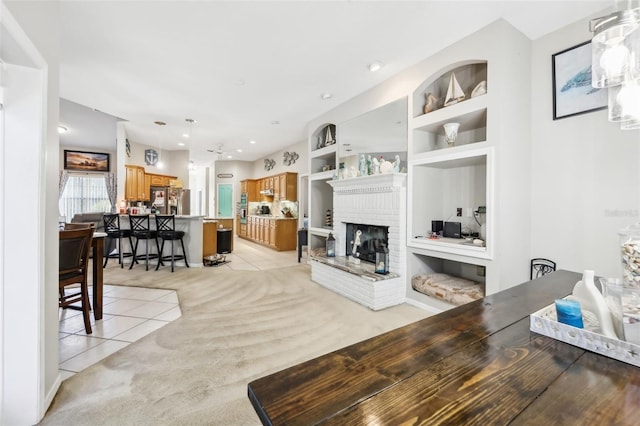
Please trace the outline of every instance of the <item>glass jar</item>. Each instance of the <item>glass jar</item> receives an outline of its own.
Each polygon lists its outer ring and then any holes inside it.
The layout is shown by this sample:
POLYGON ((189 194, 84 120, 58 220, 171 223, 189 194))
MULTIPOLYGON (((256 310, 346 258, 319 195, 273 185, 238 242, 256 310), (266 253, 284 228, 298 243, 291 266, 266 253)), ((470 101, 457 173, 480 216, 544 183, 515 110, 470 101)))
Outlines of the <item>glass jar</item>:
POLYGON ((640 287, 640 223, 635 223, 619 231, 621 246, 620 244, 621 255, 622 277, 625 285, 629 287, 640 287))

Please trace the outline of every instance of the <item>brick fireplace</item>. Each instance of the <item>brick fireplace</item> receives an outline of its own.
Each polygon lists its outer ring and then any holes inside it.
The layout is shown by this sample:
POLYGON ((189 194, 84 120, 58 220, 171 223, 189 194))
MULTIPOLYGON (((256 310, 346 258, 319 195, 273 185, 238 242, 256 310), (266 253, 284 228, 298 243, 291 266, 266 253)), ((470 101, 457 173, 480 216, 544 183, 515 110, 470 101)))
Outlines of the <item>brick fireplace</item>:
POLYGON ((402 303, 405 299, 406 243, 406 174, 393 173, 330 181, 329 183, 333 188, 333 218, 337 257, 333 265, 329 262, 334 259, 311 258, 312 280, 320 284, 375 310, 402 303), (347 249, 347 223, 365 224, 373 226, 388 227, 388 235, 387 239, 390 257, 389 268, 391 274, 387 276, 373 274, 374 265, 364 262, 350 270, 347 249))

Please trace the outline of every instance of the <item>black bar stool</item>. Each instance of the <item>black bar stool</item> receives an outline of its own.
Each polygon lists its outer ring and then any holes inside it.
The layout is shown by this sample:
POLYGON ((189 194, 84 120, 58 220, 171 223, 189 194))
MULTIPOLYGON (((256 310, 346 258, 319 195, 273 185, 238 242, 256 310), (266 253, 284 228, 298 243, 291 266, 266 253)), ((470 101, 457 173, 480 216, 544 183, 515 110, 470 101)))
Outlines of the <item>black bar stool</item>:
POLYGON ((184 234, 186 232, 175 230, 175 215, 155 215, 156 224, 156 228, 158 232, 158 237, 162 239, 162 244, 159 250, 160 255, 158 264, 155 270, 158 270, 161 264, 163 260, 171 260, 171 271, 174 272, 174 268, 175 260, 184 260, 186 266, 189 267, 183 241, 184 234), (171 240, 171 256, 162 256, 166 240, 171 240), (174 243, 179 239, 182 249, 182 255, 175 254, 174 243))
POLYGON ((118 258, 122 269, 124 264, 123 258, 133 256, 133 252, 124 252, 122 242, 123 244, 123 238, 128 238, 130 250, 134 248, 131 236, 132 234, 130 229, 123 229, 120 227, 119 216, 118 214, 104 214, 103 219, 105 232, 107 236, 103 267, 105 268, 110 258, 118 258), (111 253, 111 247, 117 238, 118 244, 118 253, 111 253))
POLYGON ((158 241, 158 231, 150 229, 150 219, 149 215, 129 215, 130 226, 132 235, 136 240, 133 253, 133 259, 129 269, 131 269, 138 259, 144 259, 145 261, 146 270, 149 270, 149 259, 158 258, 159 263, 162 263, 158 241), (145 254, 137 254, 138 246, 140 240, 145 240, 145 254), (149 253, 150 240, 155 241, 157 251, 154 253, 149 253))

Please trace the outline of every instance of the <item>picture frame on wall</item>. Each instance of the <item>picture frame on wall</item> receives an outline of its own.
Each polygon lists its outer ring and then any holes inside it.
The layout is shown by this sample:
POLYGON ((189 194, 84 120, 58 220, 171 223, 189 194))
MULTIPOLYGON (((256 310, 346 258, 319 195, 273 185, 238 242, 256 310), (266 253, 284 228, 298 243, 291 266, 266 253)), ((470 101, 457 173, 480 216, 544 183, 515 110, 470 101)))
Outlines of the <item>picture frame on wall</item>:
POLYGON ((107 153, 102 153, 68 150, 64 150, 64 169, 71 171, 109 172, 110 168, 110 155, 107 153))
POLYGON ((593 88, 591 84, 592 77, 591 70, 592 54, 591 41, 586 41, 552 55, 553 108, 553 120, 556 120, 607 108, 608 96, 607 90, 593 88))

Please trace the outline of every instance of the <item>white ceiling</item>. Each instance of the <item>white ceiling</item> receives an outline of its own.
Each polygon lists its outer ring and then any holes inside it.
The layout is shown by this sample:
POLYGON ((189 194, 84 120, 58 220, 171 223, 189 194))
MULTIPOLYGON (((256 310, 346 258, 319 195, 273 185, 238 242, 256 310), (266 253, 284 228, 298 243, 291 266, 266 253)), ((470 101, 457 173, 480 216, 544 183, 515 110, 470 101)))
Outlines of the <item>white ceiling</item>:
MULTIPOLYGON (((311 120, 495 20, 502 17, 533 40, 612 5, 610 1, 339 1, 106 1, 62 1, 60 6, 61 24, 61 97, 84 106, 89 114, 95 109, 124 120, 128 138, 133 142, 159 146, 163 149, 186 149, 177 143, 186 141, 193 160, 208 164, 216 155, 206 151, 221 145, 237 160, 254 161, 307 138, 305 125, 311 120), (376 73, 368 72, 367 64, 378 60, 385 65, 376 73), (197 120, 187 141, 180 135, 190 129, 184 118, 197 120), (332 99, 321 100, 323 92, 333 93, 332 99), (161 128, 153 123, 158 119, 168 124, 161 128)), ((79 139, 76 131, 90 123, 76 114, 66 114, 63 104, 61 120, 70 131, 61 137, 61 144, 100 149, 114 149, 114 139, 101 141, 99 133, 88 141, 86 128, 79 139)))

